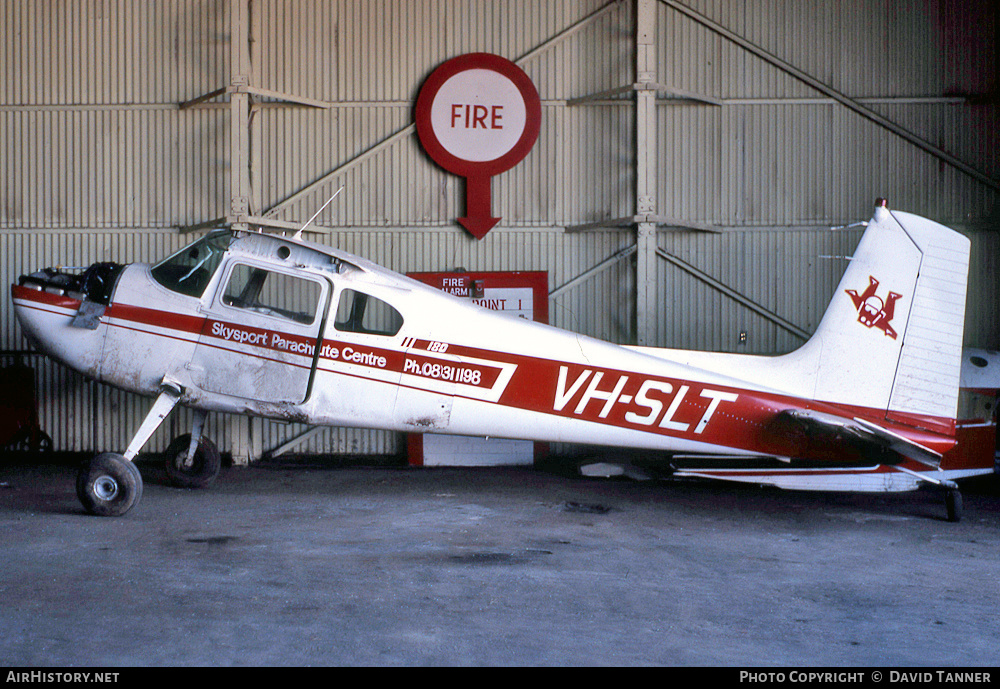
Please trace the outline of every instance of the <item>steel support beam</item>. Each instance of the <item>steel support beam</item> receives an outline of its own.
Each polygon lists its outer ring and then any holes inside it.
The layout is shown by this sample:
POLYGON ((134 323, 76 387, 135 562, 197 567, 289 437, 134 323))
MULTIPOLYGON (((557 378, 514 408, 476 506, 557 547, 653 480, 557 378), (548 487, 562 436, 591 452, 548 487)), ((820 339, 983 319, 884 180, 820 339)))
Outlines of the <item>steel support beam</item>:
MULTIPOLYGON (((656 192, 657 147, 656 90, 638 87, 635 91, 636 143, 635 175, 636 179, 636 212, 638 216, 653 216, 657 213, 656 192)), ((636 224, 636 340, 639 345, 654 345, 658 323, 656 303, 657 272, 656 251, 657 247, 656 226, 655 222, 643 221, 636 224)), ((656 9, 655 0, 636 0, 635 64, 636 85, 650 85, 656 83, 656 9)))
POLYGON ((632 245, 617 252, 613 255, 605 259, 598 264, 569 280, 551 291, 548 295, 550 299, 554 298, 566 291, 578 285, 619 262, 629 257, 637 251, 636 246, 632 245))
POLYGON ((624 0, 611 0, 611 1, 556 34, 515 60, 513 61, 520 66, 525 62, 540 54, 574 34, 589 24, 593 21, 621 4, 624 0))
MULTIPOLYGON (((416 131, 416 125, 412 123, 396 131, 364 151, 277 203, 262 214, 266 218, 272 218, 290 205, 337 177, 348 169, 361 162, 383 149, 416 131)), ((621 4, 622 0, 611 0, 611 1, 561 31, 512 62, 521 67, 528 61, 571 36, 595 20, 621 4)))
POLYGON ((995 190, 1000 190, 1000 183, 974 168, 963 161, 910 132, 894 122, 863 105, 857 100, 847 96, 735 33, 700 13, 675 0, 658 0, 786 73, 838 102, 846 107, 939 159, 995 190))
MULTIPOLYGON (((231 86, 236 88, 232 89, 230 103, 230 173, 231 195, 229 215, 233 216, 248 215, 250 202, 250 169, 249 164, 250 142, 249 124, 250 110, 250 95, 237 87, 249 85, 251 68, 250 55, 250 13, 248 0, 232 0, 230 4, 231 34, 230 44, 231 50, 231 86)), ((233 225, 238 229, 246 228, 233 225)))
POLYGON ((810 338, 810 333, 778 315, 778 314, 750 299, 735 289, 729 286, 689 263, 663 250, 657 249, 656 253, 660 257, 706 284, 780 327, 805 341, 810 338))
MULTIPOLYGON (((231 198, 228 216, 241 219, 250 215, 252 198, 251 159, 251 95, 246 89, 250 84, 252 73, 251 50, 251 9, 249 0, 231 0, 230 8, 231 24, 231 80, 230 121, 231 136, 230 165, 231 198)), ((234 464, 246 464, 261 457, 259 439, 255 444, 254 421, 247 417, 230 415, 225 422, 226 432, 229 436, 234 464)), ((248 229, 248 224, 241 222, 234 222, 232 229, 248 229)))

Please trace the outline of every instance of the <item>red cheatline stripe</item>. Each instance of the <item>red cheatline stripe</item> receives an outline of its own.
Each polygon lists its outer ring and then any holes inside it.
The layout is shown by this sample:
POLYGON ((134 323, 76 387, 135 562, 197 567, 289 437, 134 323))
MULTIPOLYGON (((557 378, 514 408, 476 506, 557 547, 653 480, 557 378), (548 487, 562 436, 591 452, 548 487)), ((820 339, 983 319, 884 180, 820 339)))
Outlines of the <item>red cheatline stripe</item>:
MULTIPOLYGON (((772 451, 765 426, 779 410, 793 408, 806 408, 822 410, 848 417, 858 416, 879 422, 885 411, 845 405, 828 405, 785 396, 647 375, 640 372, 594 367, 446 343, 433 343, 436 351, 516 365, 515 373, 498 403, 504 406, 659 434, 686 437, 713 444, 772 451), (641 425, 628 421, 627 412, 645 417, 652 407, 636 407, 634 402, 642 384, 652 380, 668 385, 673 392, 660 394, 657 401, 665 408, 684 386, 688 393, 678 406, 675 417, 688 425, 688 431, 675 432, 652 423, 641 425), (699 394, 708 387, 738 395, 738 401, 723 404, 717 409, 718 419, 729 417, 729 423, 711 423, 696 437, 692 433, 698 420, 707 408, 708 400, 699 394), (627 379, 618 393, 620 400, 607 407, 611 411, 601 416, 608 398, 598 396, 583 406, 581 414, 575 414, 578 399, 598 372, 603 376, 599 390, 600 394, 609 394, 619 380, 627 379), (566 384, 576 381, 585 370, 591 372, 584 385, 572 395, 561 411, 556 411, 553 404, 559 370, 566 366, 566 384)), ((206 318, 117 303, 106 314, 116 320, 157 327, 198 336, 212 336, 206 318)), ((418 363, 422 372, 424 364, 463 367, 467 365, 422 355, 418 357, 399 350, 336 341, 325 343, 341 350, 355 348, 359 354, 369 353, 385 358, 384 370, 403 374, 407 358, 418 363)), ((12 292, 17 299, 69 309, 78 307, 80 302, 66 297, 15 286, 12 292)), ((946 445, 949 439, 936 434, 898 430, 932 447, 946 445)), ((467 364, 482 371, 480 387, 489 388, 496 380, 500 370, 481 364, 467 364)), ((412 344, 412 348, 428 351, 433 341, 406 337, 402 342, 412 344)), ((292 341, 306 342, 304 337, 278 332, 279 336, 292 341)), ((202 341, 207 345, 230 351, 238 350, 202 341)), ((346 363, 366 365, 363 357, 346 363)), ((949 419, 937 420, 944 426, 955 423, 949 419)), ((226 324, 232 328, 250 331, 235 324, 226 324)), ((926 423, 928 419, 916 418, 909 421, 926 423)), ((324 359, 326 372, 332 359, 324 359)), ((121 322, 115 322, 117 327, 129 327, 121 322)), ((264 349, 281 350, 276 347, 260 346, 264 349)), ((299 352, 287 352, 305 356, 312 356, 299 352)), ((228 341, 215 335, 216 340, 228 341)))

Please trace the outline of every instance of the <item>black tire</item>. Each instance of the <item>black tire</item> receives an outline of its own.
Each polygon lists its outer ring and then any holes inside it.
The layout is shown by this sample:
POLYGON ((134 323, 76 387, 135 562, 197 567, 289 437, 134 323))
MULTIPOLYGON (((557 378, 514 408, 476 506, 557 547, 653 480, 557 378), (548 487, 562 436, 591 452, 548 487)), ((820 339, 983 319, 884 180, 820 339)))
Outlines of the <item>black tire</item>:
POLYGON ((953 522, 959 522, 962 517, 963 505, 962 496, 959 490, 950 490, 946 492, 945 503, 948 521, 953 522))
POLYGON ((89 513, 99 516, 121 516, 125 514, 140 501, 143 489, 141 474, 135 465, 121 455, 113 453, 103 453, 86 462, 80 467, 77 477, 77 494, 84 507, 89 513))
POLYGON ((191 441, 191 434, 185 434, 174 439, 169 446, 165 454, 165 462, 166 472, 171 483, 177 487, 190 488, 204 488, 212 484, 220 473, 221 463, 219 451, 213 442, 203 437, 200 441, 190 466, 184 466, 183 458, 187 451, 191 441))

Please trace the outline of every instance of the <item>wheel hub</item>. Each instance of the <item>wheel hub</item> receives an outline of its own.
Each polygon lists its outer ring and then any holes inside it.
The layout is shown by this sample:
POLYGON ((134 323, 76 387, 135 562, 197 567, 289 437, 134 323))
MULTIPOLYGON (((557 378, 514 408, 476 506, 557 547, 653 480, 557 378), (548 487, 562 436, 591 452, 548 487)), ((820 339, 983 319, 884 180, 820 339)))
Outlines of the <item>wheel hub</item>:
POLYGON ((94 493, 99 499, 107 501, 112 500, 117 496, 119 488, 117 482, 113 477, 106 475, 102 475, 95 480, 94 487, 94 493))

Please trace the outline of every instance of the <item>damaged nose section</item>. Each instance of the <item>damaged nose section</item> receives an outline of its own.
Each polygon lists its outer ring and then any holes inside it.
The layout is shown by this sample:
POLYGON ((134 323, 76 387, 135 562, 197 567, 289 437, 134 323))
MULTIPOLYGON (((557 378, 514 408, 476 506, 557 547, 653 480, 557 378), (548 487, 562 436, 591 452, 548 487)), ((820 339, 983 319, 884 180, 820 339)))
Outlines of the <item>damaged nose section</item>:
MULTIPOLYGON (((79 307, 69 326, 91 330, 97 329, 100 319, 110 302, 115 285, 124 267, 119 264, 106 262, 94 264, 80 272, 74 272, 82 269, 64 268, 48 268, 20 277, 17 286, 25 290, 32 290, 56 297, 79 302, 79 307)), ((23 314, 18 310, 22 325, 26 325, 23 314)), ((14 292, 16 298, 18 291, 15 287, 14 292)), ((63 301, 64 305, 71 301, 63 301)))
POLYGON ((99 263, 84 269, 61 269, 51 268, 24 275, 11 288, 14 311, 22 332, 32 347, 59 362, 89 377, 98 377, 106 329, 100 327, 101 317, 110 304, 115 286, 125 266, 108 263, 99 263))
POLYGON ((86 300, 108 306, 114 287, 124 267, 120 264, 108 262, 94 264, 84 269, 78 268, 48 268, 20 277, 18 283, 21 286, 71 298, 81 301, 86 300))

